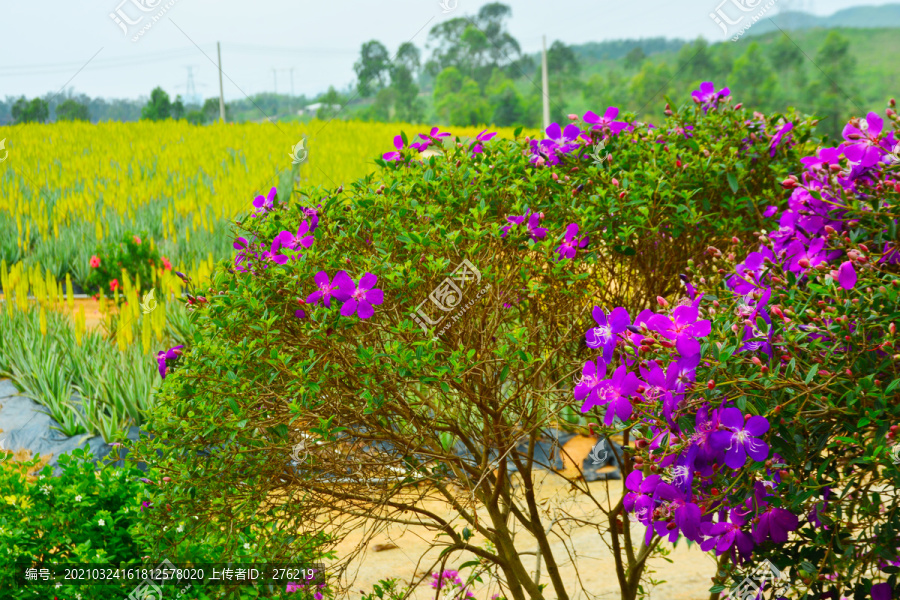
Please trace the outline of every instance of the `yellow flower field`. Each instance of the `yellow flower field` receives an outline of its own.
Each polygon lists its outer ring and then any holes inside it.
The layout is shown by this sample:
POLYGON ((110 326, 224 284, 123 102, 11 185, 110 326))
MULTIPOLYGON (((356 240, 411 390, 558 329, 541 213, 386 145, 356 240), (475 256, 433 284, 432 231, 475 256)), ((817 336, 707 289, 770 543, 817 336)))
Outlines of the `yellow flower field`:
MULTIPOLYGON (((393 137, 403 129, 409 138, 429 128, 411 125, 335 121, 328 122, 191 125, 184 121, 91 124, 76 122, 0 127, 0 139, 6 139, 7 158, 0 165, 0 258, 11 267, 21 262, 30 270, 38 267, 60 281, 70 272, 79 285, 89 271, 89 257, 100 241, 127 231, 146 231, 176 269, 202 276, 230 249, 229 220, 252 208, 252 199, 291 178, 292 166, 291 149, 306 134, 310 156, 301 171, 303 185, 337 187, 373 171, 375 158, 393 149, 393 137)), ((453 128, 453 135, 475 136, 482 128, 453 128)), ((498 129, 500 137, 512 137, 512 129, 498 129)))

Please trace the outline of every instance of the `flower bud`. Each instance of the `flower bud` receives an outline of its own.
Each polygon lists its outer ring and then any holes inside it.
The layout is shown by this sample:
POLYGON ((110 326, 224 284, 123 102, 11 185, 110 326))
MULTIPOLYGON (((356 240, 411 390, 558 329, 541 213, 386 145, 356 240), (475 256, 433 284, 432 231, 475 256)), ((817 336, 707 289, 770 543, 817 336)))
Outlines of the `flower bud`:
POLYGON ((710 379, 707 383, 707 387, 710 391, 711 390, 715 388, 715 384, 714 380, 710 379))
POLYGON ((761 366, 761 362, 759 358, 760 357, 754 356, 751 358, 751 362, 757 366, 761 366))
POLYGON ((781 182, 782 187, 786 189, 792 189, 796 187, 797 185, 797 181, 791 178, 787 178, 781 182))
POLYGON ((836 230, 832 227, 830 225, 826 225, 825 227, 825 231, 830 235, 836 233, 836 230))
POLYGON ((640 449, 646 448, 649 444, 649 443, 646 439, 640 438, 635 440, 634 444, 635 448, 640 449))
POLYGON ((558 176, 556 172, 552 173, 551 177, 554 181, 558 181, 559 177, 558 176))
POLYGON ((579 116, 575 114, 568 114, 567 116, 569 120, 575 121, 579 120, 579 116))
POLYGON ((666 307, 669 305, 668 301, 663 298, 659 296, 657 296, 656 300, 661 307, 666 307))
POLYGON ((619 182, 616 178, 612 178, 611 182, 612 182, 613 185, 617 187, 619 186, 619 182))
POLYGON ((740 110, 742 107, 742 103, 739 103, 734 106, 734 110, 740 110))
POLYGON ((893 322, 889 324, 888 329, 891 335, 895 335, 896 331, 896 327, 894 322, 893 322))
POLYGON ((798 262, 799 266, 803 268, 809 268, 810 264, 809 260, 805 257, 798 260, 798 262))
POLYGON ((624 191, 622 191, 618 196, 619 199, 623 199, 626 195, 626 192, 624 191))

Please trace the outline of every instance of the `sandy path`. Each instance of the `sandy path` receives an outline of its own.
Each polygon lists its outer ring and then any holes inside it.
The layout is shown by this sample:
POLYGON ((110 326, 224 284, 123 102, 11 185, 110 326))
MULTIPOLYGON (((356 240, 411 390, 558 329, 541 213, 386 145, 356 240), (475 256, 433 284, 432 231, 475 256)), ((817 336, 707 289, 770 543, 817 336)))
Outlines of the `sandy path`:
MULTIPOLYGON (((352 565, 351 575, 356 574, 351 591, 371 591, 373 584, 384 578, 397 577, 407 582, 415 575, 427 575, 424 584, 413 597, 419 600, 434 598, 433 591, 428 584, 431 580, 429 568, 437 558, 440 550, 428 551, 429 541, 435 539, 435 534, 423 527, 407 526, 393 526, 372 540, 364 553, 352 565), (376 546, 392 544, 398 548, 376 551, 376 546), (424 554, 418 572, 415 565, 424 554)), ((578 528, 569 528, 567 536, 550 537, 554 555, 561 564, 561 573, 571 599, 602 598, 619 599, 619 591, 612 555, 596 529, 583 526, 578 528), (576 564, 587 593, 580 591, 576 574, 576 564)), ((689 550, 683 542, 669 554, 672 564, 659 557, 649 562, 655 580, 666 581, 652 589, 649 598, 656 600, 695 600, 708 598, 715 565, 713 558, 694 547, 689 550)), ((582 514, 593 520, 597 519, 597 509, 581 494, 574 497, 560 477, 548 474, 540 482, 539 498, 565 502, 569 514, 582 514)), ((594 496, 606 500, 608 484, 609 503, 616 504, 621 494, 621 481, 589 483, 594 496)), ((579 461, 586 457, 594 442, 588 438, 579 436, 567 443, 564 449, 579 461)), ((364 537, 362 532, 353 532, 336 547, 338 557, 349 555, 364 537)), ((475 583, 472 588, 478 600, 487 600, 498 591, 495 584, 490 586, 475 583)), ((515 543, 523 553, 533 551, 537 544, 525 532, 520 532, 515 543)), ((454 554, 447 564, 449 570, 475 557, 468 553, 454 554)), ((428 502, 426 507, 448 518, 454 514, 436 502, 428 502)), ((633 539, 640 540, 644 533, 643 525, 631 523, 633 539)), ((536 558, 531 555, 523 560, 532 574, 536 558)), ((542 566, 542 583, 550 584, 546 574, 546 566, 542 566)), ((476 545, 483 545, 484 539, 477 535, 471 541, 476 545)), ((548 584, 548 598, 556 597, 548 584)), ((568 465, 567 474, 575 472, 568 465)), ((609 541, 608 533, 604 533, 605 540, 609 541)))

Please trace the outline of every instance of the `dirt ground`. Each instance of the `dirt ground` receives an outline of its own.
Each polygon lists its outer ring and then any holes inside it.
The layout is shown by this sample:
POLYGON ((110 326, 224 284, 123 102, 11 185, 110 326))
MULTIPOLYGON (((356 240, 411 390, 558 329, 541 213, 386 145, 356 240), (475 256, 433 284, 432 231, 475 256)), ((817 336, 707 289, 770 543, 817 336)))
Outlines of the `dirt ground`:
MULTIPOLYGON (((424 585, 413 597, 419 600, 435 597, 430 586, 430 567, 437 558, 439 550, 427 552, 430 540, 434 539, 434 534, 423 527, 397 526, 375 537, 351 569, 356 578, 350 590, 371 592, 373 584, 384 578, 395 577, 407 581, 416 574, 426 576, 424 585), (417 563, 424 554, 424 558, 417 568, 417 563)), ((563 580, 572 583, 566 591, 573 600, 593 598, 620 598, 612 555, 594 527, 581 527, 569 530, 567 535, 551 538, 553 553, 561 564, 563 580), (580 589, 576 573, 576 564, 585 592, 580 589)), ((683 542, 668 555, 670 562, 658 557, 648 563, 654 580, 665 582, 652 588, 648 597, 654 600, 704 600, 709 598, 710 579, 715 572, 715 560, 695 547, 689 549, 683 542)), ((573 498, 567 485, 558 477, 549 474, 541 481, 539 500, 550 499, 558 501, 573 498)), ((608 484, 609 506, 617 503, 621 493, 621 480, 601 481, 589 484, 594 496, 606 500, 608 484)), ((578 436, 566 444, 565 451, 579 462, 587 456, 594 443, 590 438, 578 436)), ((583 514, 594 520, 598 511, 585 499, 565 503, 569 514, 583 514)), ((360 532, 347 536, 337 548, 337 556, 345 556, 366 537, 360 532)), ((499 589, 475 583, 472 588, 477 600, 489 600, 499 589)), ((451 569, 475 557, 470 554, 456 554, 446 568, 451 569)), ((640 540, 645 530, 642 525, 631 523, 633 539, 640 540)), ((427 507, 448 518, 453 515, 436 502, 427 507)), ((533 573, 536 557, 523 560, 533 573)), ((541 582, 550 584, 543 565, 541 582)), ((573 466, 567 460, 566 474, 574 474, 573 466)), ((515 541, 519 548, 531 546, 527 541, 515 541)), ((480 546, 484 541, 476 535, 472 542, 480 546)), ((548 584, 548 598, 556 597, 548 584)))

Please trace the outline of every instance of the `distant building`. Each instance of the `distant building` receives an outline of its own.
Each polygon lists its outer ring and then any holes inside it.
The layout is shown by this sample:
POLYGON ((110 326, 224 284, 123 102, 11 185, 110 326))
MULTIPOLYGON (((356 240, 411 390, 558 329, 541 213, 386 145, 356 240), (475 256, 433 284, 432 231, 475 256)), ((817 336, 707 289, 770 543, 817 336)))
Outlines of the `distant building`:
POLYGON ((297 114, 301 116, 307 116, 305 115, 316 116, 319 111, 323 109, 340 110, 342 106, 335 104, 328 104, 319 102, 308 105, 298 110, 297 114))

